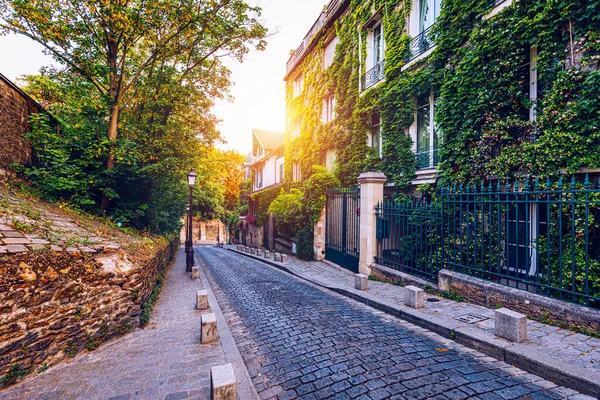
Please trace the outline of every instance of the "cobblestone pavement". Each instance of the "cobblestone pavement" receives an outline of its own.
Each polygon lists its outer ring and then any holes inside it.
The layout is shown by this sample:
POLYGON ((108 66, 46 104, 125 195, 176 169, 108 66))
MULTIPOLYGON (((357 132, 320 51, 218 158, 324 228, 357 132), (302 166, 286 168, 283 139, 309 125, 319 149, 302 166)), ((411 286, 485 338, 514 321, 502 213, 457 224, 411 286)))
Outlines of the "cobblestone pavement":
POLYGON ((527 399, 589 398, 467 348, 430 332, 298 279, 253 260, 222 249, 204 248, 198 252, 207 266, 214 289, 260 397, 264 399, 323 399, 327 398, 346 399, 459 399, 468 398, 493 399, 527 399))
POLYGON ((205 400, 210 398, 210 367, 225 364, 225 355, 220 345, 200 345, 200 312, 195 310, 195 292, 202 287, 200 280, 191 280, 185 270, 185 254, 181 250, 168 273, 164 288, 156 304, 149 325, 111 342, 92 352, 78 356, 69 363, 59 365, 14 387, 0 392, 0 399, 120 399, 166 399, 170 400, 193 398, 205 400))
MULTIPOLYGON (((554 326, 544 324, 528 319, 528 339, 525 343, 533 346, 547 355, 566 363, 572 364, 595 371, 600 373, 600 339, 574 332, 554 326)), ((436 298, 438 302, 426 302, 424 308, 418 311, 443 319, 450 320, 455 323, 461 323, 456 318, 470 314, 481 316, 485 320, 471 324, 463 324, 472 328, 478 328, 493 335, 494 325, 494 311, 481 306, 465 303, 460 303, 427 294, 426 298, 436 298)), ((354 273, 339 267, 323 262, 307 262, 291 257, 284 267, 305 278, 323 285, 336 285, 350 290, 354 290, 354 273)), ((404 299, 404 288, 386 283, 375 281, 369 281, 369 292, 360 292, 363 296, 374 299, 384 299, 395 303, 403 307, 404 299)))

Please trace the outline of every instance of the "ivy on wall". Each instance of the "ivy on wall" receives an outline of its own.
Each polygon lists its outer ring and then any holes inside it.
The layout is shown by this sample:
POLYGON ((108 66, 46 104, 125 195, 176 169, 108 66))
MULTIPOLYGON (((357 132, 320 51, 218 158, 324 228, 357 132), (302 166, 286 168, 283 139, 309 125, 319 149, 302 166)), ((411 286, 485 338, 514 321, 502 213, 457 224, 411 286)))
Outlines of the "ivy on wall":
POLYGON ((414 121, 417 97, 433 90, 435 94, 435 121, 442 138, 440 174, 445 181, 465 182, 496 178, 507 178, 524 173, 539 176, 553 175, 561 171, 574 172, 583 167, 600 168, 600 97, 597 90, 600 83, 599 63, 600 59, 600 2, 569 0, 517 0, 493 17, 482 19, 494 7, 489 0, 443 0, 441 14, 433 30, 436 46, 431 56, 403 71, 410 38, 405 32, 411 3, 394 0, 352 0, 347 11, 320 39, 288 79, 287 92, 288 105, 286 147, 286 188, 297 186, 292 180, 293 161, 300 164, 303 179, 309 178, 312 165, 324 164, 326 151, 335 148, 337 156, 336 174, 343 186, 355 185, 357 176, 364 170, 382 170, 397 187, 406 189, 415 175, 416 162, 411 150, 413 143, 406 131, 414 121), (385 81, 362 93, 358 90, 360 74, 365 71, 366 49, 366 22, 378 11, 382 13, 386 48, 385 81), (529 73, 523 66, 529 63, 529 50, 537 47, 538 98, 535 121, 530 121, 528 109, 533 106, 524 89, 529 73), (381 119, 383 134, 383 160, 379 159, 367 144, 367 134, 371 129, 371 116, 378 113, 381 119), (336 118, 326 125, 321 122, 323 99, 332 94, 336 97, 336 118), (335 34, 339 37, 334 64, 325 71, 322 65, 325 46, 335 34), (293 80, 301 76, 304 80, 304 91, 293 99, 293 80), (298 120, 302 123, 299 137, 291 137, 298 120))

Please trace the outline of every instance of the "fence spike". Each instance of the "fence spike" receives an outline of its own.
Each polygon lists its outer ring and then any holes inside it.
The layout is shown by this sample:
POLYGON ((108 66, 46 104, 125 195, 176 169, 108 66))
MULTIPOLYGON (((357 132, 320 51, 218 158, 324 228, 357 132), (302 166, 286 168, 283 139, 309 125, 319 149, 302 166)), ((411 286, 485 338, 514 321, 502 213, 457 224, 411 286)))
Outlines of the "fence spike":
POLYGON ((499 178, 497 181, 497 186, 496 184, 497 188, 496 187, 498 193, 499 192, 501 191, 501 181, 499 178))
POLYGON ((519 185, 518 180, 519 179, 515 178, 513 190, 513 192, 518 192, 519 190, 519 185))
POLYGON ((571 190, 575 190, 576 188, 576 180, 574 175, 573 174, 572 179, 570 184, 570 188, 571 190))
POLYGON ((526 178, 524 185, 523 191, 524 190, 526 192, 530 190, 530 187, 529 178, 526 178))
POLYGON ((586 173, 586 177, 584 182, 584 186, 585 190, 589 190, 590 188, 590 184, 589 175, 590 174, 586 173))
POLYGON ((540 190, 539 179, 538 177, 535 178, 534 189, 535 191, 539 191, 540 190))
POLYGON ((459 192, 462 193, 463 191, 463 185, 464 184, 460 183, 459 188, 459 192))
POLYGON ((546 185, 545 190, 550 190, 551 188, 551 182, 550 177, 547 177, 546 181, 546 185))
POLYGON ((493 186, 491 181, 489 182, 488 191, 491 192, 493 191, 493 186))
POLYGON ((559 190, 563 189, 563 176, 561 175, 558 182, 558 188, 559 190))

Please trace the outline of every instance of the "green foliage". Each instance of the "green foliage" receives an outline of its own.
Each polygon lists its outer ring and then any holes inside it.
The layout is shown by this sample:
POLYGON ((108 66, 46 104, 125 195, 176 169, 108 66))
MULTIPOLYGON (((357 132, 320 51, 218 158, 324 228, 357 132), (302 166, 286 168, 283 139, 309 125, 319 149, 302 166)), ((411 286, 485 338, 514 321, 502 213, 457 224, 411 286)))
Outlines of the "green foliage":
POLYGON ((317 222, 325 205, 326 201, 327 191, 331 188, 340 187, 340 181, 330 172, 323 167, 317 166, 313 166, 313 172, 309 178, 303 182, 303 190, 304 194, 303 199, 303 210, 307 217, 308 221, 311 225, 317 222))
POLYGON ((269 208, 274 199, 281 193, 281 187, 276 187, 272 188, 266 189, 251 195, 251 200, 256 204, 255 225, 261 226, 265 224, 268 220, 269 208))
POLYGON ((0 383, 3 387, 7 387, 13 384, 20 378, 28 374, 29 370, 23 368, 17 364, 13 364, 10 368, 8 372, 0 379, 0 383))
POLYGON ((268 211, 274 215, 276 226, 279 232, 284 235, 290 237, 294 236, 298 230, 304 226, 303 209, 303 193, 297 189, 291 189, 289 193, 282 191, 270 204, 268 211))
POLYGON ((303 260, 310 261, 314 260, 314 234, 313 225, 311 224, 304 227, 298 231, 296 235, 297 241, 297 257, 303 260))
POLYGON ((155 303, 159 296, 162 289, 166 273, 166 268, 157 279, 155 283, 154 288, 149 298, 142 303, 140 315, 140 326, 145 327, 150 320, 151 314, 155 303))

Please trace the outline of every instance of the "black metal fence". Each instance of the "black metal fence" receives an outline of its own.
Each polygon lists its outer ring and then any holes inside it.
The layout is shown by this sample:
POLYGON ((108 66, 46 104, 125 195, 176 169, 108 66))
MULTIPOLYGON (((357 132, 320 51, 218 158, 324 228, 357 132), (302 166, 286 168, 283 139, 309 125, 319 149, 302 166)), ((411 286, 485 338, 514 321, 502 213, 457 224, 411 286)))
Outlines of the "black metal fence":
POLYGON ((359 257, 360 251, 360 189, 355 187, 353 188, 336 188, 328 190, 326 208, 326 253, 325 255, 326 259, 355 272, 358 272, 359 257))
POLYGON ((377 219, 379 244, 377 262, 433 281, 442 267, 520 289, 600 309, 600 182, 593 186, 588 179, 579 183, 573 178, 569 184, 533 181, 510 182, 443 189, 434 203, 386 203, 379 206, 377 219))
POLYGON ((434 46, 434 42, 431 36, 431 31, 432 25, 423 31, 412 39, 409 44, 409 52, 406 57, 406 61, 408 62, 414 59, 427 51, 434 46))
POLYGON ((385 73, 385 60, 382 60, 372 68, 362 75, 361 80, 361 90, 365 90, 373 86, 379 82, 384 79, 385 73))

